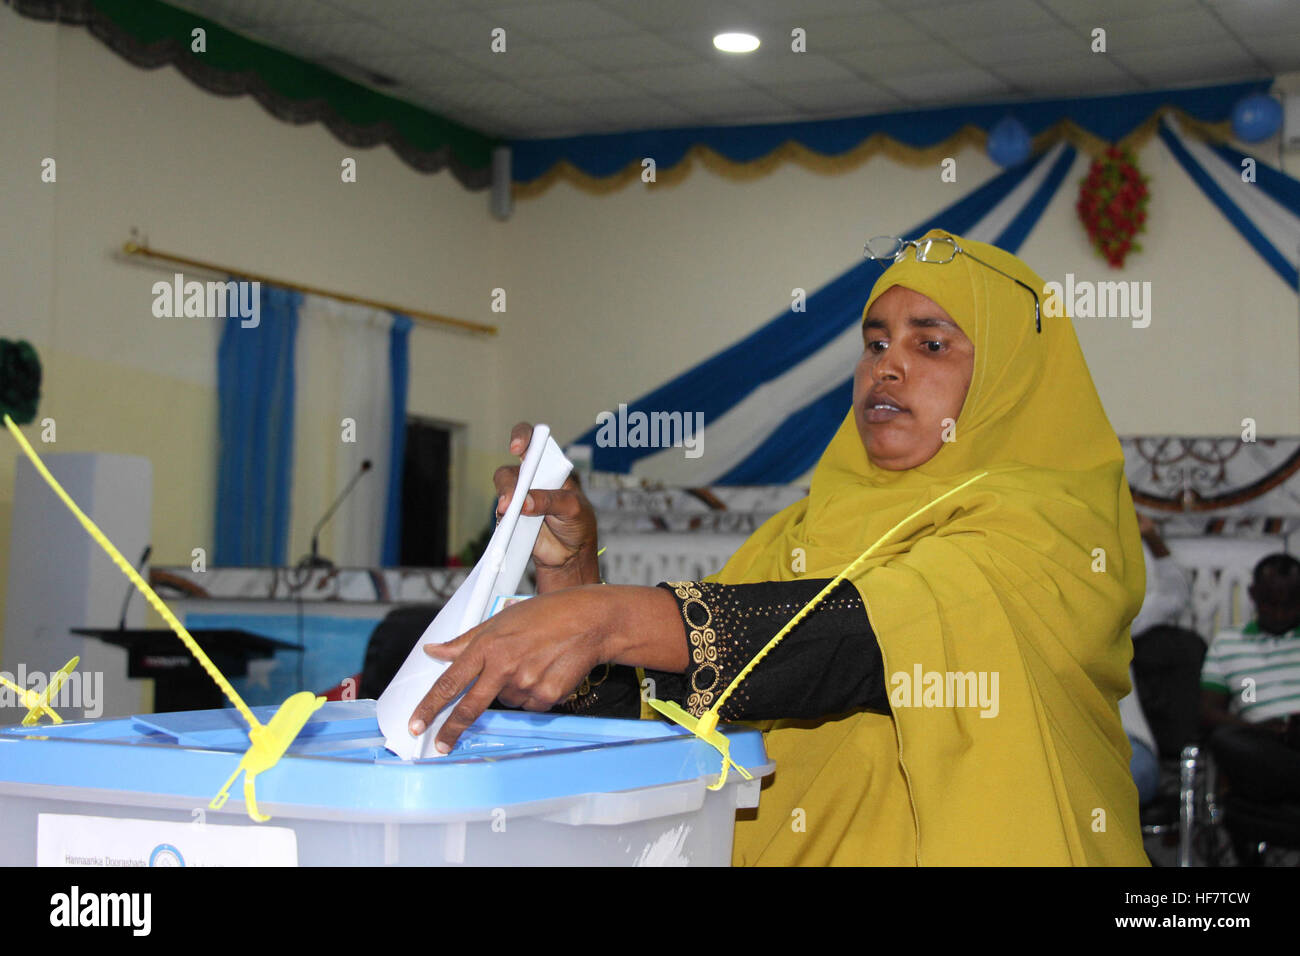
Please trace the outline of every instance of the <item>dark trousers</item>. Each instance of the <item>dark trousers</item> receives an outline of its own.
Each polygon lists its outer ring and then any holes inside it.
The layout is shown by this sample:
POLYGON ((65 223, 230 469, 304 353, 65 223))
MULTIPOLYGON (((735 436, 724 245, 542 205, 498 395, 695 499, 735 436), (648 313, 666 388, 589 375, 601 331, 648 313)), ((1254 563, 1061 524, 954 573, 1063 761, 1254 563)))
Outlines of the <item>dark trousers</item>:
POLYGON ((1215 729, 1208 739, 1208 744, 1220 768, 1227 776, 1232 793, 1243 798, 1263 802, 1300 801, 1300 751, 1289 746, 1280 738, 1267 733, 1225 725, 1215 729))
POLYGON ((1156 741, 1161 759, 1177 758, 1185 745, 1199 741, 1200 735, 1200 673, 1206 650, 1206 642, 1195 632, 1174 625, 1160 625, 1149 629, 1134 638, 1133 672, 1138 698, 1156 741))

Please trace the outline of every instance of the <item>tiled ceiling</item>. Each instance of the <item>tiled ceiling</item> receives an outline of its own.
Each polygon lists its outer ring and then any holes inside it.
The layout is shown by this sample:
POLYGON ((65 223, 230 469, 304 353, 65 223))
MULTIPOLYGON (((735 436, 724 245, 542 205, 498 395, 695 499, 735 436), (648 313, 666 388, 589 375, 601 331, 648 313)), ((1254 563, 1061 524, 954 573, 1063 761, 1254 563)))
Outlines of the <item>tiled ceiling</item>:
POLYGON ((496 137, 529 138, 652 128, 814 120, 941 105, 1131 91, 1259 78, 1300 69, 1300 0, 589 0, 171 0, 176 4, 243 34, 496 137), (711 38, 722 30, 744 30, 763 40, 758 52, 746 55, 719 53, 711 38), (791 31, 797 27, 806 33, 806 52, 791 51, 791 31), (1091 52, 1092 30, 1106 30, 1106 53, 1091 52), (504 29, 506 52, 492 52, 492 32, 504 29))

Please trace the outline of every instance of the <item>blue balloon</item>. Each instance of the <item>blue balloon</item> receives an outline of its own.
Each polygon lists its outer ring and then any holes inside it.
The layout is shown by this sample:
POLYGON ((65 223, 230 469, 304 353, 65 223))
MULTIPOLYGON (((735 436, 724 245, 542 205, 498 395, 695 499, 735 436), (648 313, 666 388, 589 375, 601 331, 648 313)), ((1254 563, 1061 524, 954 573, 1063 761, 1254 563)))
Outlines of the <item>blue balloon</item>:
POLYGON ((1235 136, 1243 142, 1252 143, 1267 139, 1279 130, 1284 115, 1282 105, 1275 98, 1263 93, 1256 93, 1242 99, 1234 106, 1231 116, 1231 124, 1235 136))
POLYGON ((1002 167, 1015 166, 1027 159, 1031 151, 1031 137, 1023 124, 1013 117, 1009 116, 996 123, 989 131, 987 138, 987 154, 1002 167))

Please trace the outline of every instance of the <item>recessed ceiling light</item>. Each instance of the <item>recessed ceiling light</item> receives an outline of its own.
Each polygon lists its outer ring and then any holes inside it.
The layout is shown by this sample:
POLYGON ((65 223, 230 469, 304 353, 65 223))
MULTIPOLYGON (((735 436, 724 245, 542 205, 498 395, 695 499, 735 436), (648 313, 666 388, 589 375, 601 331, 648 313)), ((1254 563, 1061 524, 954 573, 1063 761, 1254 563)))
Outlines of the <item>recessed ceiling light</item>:
POLYGON ((724 52, 737 53, 746 53, 751 52, 759 47, 760 43, 759 39, 754 35, 745 33, 721 33, 714 37, 713 42, 716 48, 724 52))

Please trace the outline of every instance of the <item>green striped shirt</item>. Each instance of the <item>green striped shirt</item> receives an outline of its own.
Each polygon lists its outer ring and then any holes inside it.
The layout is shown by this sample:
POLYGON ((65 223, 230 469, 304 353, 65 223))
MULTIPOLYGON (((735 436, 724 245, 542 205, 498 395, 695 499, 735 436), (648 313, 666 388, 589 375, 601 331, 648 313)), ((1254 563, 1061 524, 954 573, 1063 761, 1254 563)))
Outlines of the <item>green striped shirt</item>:
POLYGON ((1255 620, 1244 627, 1221 630, 1210 645, 1202 668, 1201 687, 1228 695, 1230 711, 1248 721, 1257 723, 1300 712, 1300 627, 1280 636, 1261 632, 1255 620))

